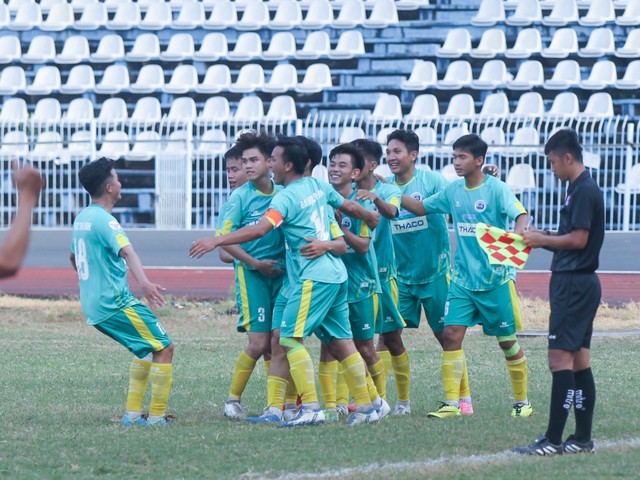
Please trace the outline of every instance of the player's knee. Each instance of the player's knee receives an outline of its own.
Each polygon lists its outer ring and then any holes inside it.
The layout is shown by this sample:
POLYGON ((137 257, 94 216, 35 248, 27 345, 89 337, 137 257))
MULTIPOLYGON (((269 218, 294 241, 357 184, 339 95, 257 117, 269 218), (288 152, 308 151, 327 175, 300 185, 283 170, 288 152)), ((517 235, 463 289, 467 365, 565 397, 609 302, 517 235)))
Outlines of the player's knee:
POLYGON ((396 355, 401 354, 404 350, 404 346, 401 335, 399 330, 395 332, 390 332, 389 334, 385 334, 385 338, 384 343, 392 355, 396 355))

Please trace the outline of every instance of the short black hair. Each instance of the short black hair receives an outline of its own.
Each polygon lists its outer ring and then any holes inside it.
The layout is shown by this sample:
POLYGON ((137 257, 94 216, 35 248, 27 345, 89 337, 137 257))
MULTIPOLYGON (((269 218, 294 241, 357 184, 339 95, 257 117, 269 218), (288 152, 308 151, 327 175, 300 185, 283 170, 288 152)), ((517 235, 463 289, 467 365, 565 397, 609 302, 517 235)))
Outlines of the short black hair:
POLYGON ((332 159, 335 155, 342 154, 346 154, 351 156, 352 162, 352 166, 360 170, 363 170, 365 165, 365 160, 361 153, 355 146, 350 143, 346 143, 337 146, 332 149, 329 154, 329 158, 332 159))
POLYGON ((226 162, 231 159, 241 159, 241 153, 235 145, 229 149, 225 152, 224 157, 224 161, 226 162))
POLYGON ((574 130, 566 128, 568 129, 560 129, 550 137, 545 146, 544 152, 547 156, 551 151, 561 156, 567 153, 569 153, 578 161, 582 163, 582 147, 578 139, 577 133, 574 130))
POLYGON ((468 134, 460 137, 453 143, 452 147, 455 151, 455 149, 461 149, 470 151, 474 158, 482 157, 486 158, 486 154, 488 149, 487 143, 479 136, 475 134, 468 134))
POLYGON ((235 146, 240 153, 241 157, 244 151, 253 148, 257 148, 263 155, 267 159, 271 156, 276 140, 272 135, 264 131, 257 132, 255 131, 250 131, 242 133, 237 139, 235 146))
POLYGON ((81 186, 87 191, 91 197, 100 197, 104 192, 104 187, 106 183, 112 176, 112 170, 114 169, 115 161, 106 157, 102 157, 83 166, 78 172, 78 176, 81 186))
POLYGON ((298 135, 300 136, 295 137, 304 145, 308 152, 309 158, 311 165, 311 171, 316 166, 321 163, 323 155, 322 148, 318 142, 311 138, 298 135))
POLYGON ((413 131, 409 130, 398 129, 390 133, 387 137, 387 143, 393 140, 397 140, 403 143, 407 149, 408 152, 419 151, 420 143, 419 137, 413 131))
POLYGON ((277 138, 275 146, 283 147, 283 157, 285 162, 289 162, 293 164, 293 169, 296 174, 303 175, 309 160, 309 153, 304 142, 302 142, 299 138, 286 136, 282 135, 277 138))
POLYGON ((369 158, 374 161, 380 163, 383 153, 381 145, 377 142, 369 139, 356 139, 350 142, 350 143, 358 149, 365 159, 369 158))

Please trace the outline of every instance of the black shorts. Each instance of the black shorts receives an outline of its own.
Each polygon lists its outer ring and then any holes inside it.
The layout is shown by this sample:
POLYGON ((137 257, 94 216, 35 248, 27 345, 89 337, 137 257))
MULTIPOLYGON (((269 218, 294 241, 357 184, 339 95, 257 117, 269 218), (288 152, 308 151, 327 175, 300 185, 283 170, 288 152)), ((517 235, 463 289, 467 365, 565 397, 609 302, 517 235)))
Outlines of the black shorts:
POLYGON ((551 277, 550 286, 550 305, 551 309, 549 327, 549 339, 548 343, 549 349, 558 349, 575 352, 583 348, 590 348, 594 320, 601 298, 601 288, 599 280, 595 273, 570 273, 554 272, 551 277))

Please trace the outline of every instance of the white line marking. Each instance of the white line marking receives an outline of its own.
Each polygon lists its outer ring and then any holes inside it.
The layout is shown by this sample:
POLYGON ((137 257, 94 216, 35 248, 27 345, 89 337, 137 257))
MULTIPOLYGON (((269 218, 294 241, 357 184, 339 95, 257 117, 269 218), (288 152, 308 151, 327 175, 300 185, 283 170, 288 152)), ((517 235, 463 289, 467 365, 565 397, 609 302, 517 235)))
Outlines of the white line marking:
MULTIPOLYGON (((365 475, 371 473, 396 472, 406 470, 422 469, 447 465, 479 465, 497 462, 512 461, 516 458, 528 458, 519 456, 509 451, 503 451, 497 453, 466 456, 441 457, 436 459, 414 462, 403 462, 384 464, 372 464, 360 467, 353 467, 315 473, 290 473, 276 478, 276 480, 297 480, 331 478, 338 478, 351 475, 365 475)), ((607 449, 625 447, 640 447, 640 437, 628 438, 630 439, 596 441, 596 451, 607 449)), ((261 477, 265 479, 274 477, 261 477)))

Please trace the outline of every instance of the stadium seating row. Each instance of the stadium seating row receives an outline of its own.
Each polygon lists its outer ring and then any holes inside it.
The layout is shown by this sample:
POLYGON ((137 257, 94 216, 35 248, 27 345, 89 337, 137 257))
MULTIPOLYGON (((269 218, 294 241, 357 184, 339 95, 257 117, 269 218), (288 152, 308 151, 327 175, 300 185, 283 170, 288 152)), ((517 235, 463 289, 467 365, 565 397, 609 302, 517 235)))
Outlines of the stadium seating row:
POLYGON ((0 27, 16 31, 26 31, 34 29, 57 32, 72 28, 78 30, 97 30, 103 28, 110 30, 127 30, 136 29, 156 31, 165 29, 188 30, 199 28, 218 30, 233 28, 239 30, 258 30, 264 28, 276 30, 290 30, 294 28, 319 29, 329 26, 335 28, 353 28, 361 25, 367 28, 382 28, 399 22, 395 0, 374 0, 371 12, 367 15, 364 1, 358 0, 346 0, 339 8, 338 16, 334 16, 333 5, 327 0, 312 0, 304 17, 301 6, 296 0, 280 0, 272 20, 267 4, 260 0, 247 0, 244 4, 244 13, 238 17, 236 4, 227 0, 220 0, 214 4, 210 16, 206 15, 204 5, 199 2, 184 2, 174 20, 170 4, 163 2, 150 3, 143 16, 139 3, 127 2, 118 4, 114 17, 110 19, 105 3, 91 2, 83 6, 79 19, 75 19, 74 10, 71 4, 64 2, 53 3, 44 19, 41 6, 33 1, 21 3, 13 17, 7 5, 0 3, 0 27))
POLYGON ((574 60, 562 60, 554 68, 551 77, 545 80, 543 64, 536 60, 527 60, 520 65, 515 76, 511 75, 503 62, 499 60, 491 60, 485 63, 478 78, 473 80, 471 64, 463 60, 457 60, 451 63, 442 79, 438 79, 436 66, 433 62, 417 60, 409 77, 401 83, 401 89, 421 91, 430 88, 453 90, 470 87, 479 90, 492 90, 498 88, 506 88, 510 90, 530 90, 536 88, 543 88, 547 90, 563 90, 571 88, 580 88, 588 90, 599 90, 610 88, 626 90, 640 88, 640 60, 635 60, 629 63, 622 78, 618 79, 616 64, 609 60, 601 60, 596 62, 585 77, 582 77, 580 64, 574 60))
POLYGON ((182 94, 193 92, 204 94, 213 94, 222 92, 247 93, 262 91, 273 93, 280 93, 292 90, 302 94, 317 93, 332 87, 331 71, 326 64, 313 64, 306 69, 303 80, 298 83, 298 72, 292 64, 282 64, 275 67, 268 82, 265 82, 263 67, 259 64, 247 64, 242 67, 235 81, 231 82, 231 74, 228 66, 220 64, 210 66, 200 82, 196 68, 191 65, 179 65, 173 71, 170 79, 166 84, 162 66, 155 64, 148 64, 141 68, 135 82, 130 83, 128 67, 121 65, 111 65, 105 70, 100 82, 96 84, 94 72, 90 65, 76 65, 70 70, 66 83, 62 84, 59 69, 54 66, 44 66, 38 69, 31 84, 27 86, 25 73, 21 66, 12 66, 4 68, 0 75, 0 95, 12 95, 24 93, 30 95, 49 95, 53 93, 80 95, 89 92, 101 94, 115 94, 126 91, 136 94, 147 94, 155 92, 182 94))
POLYGON ((180 62, 190 60, 211 62, 223 59, 233 61, 243 61, 257 59, 275 61, 293 58, 304 60, 313 60, 321 58, 340 59, 349 59, 365 53, 365 47, 362 33, 357 30, 349 30, 341 34, 336 45, 332 49, 330 38, 327 32, 321 31, 310 32, 302 46, 298 51, 294 35, 289 32, 278 32, 274 34, 267 49, 263 51, 261 38, 257 33, 249 32, 239 35, 233 49, 229 50, 227 38, 223 33, 213 32, 205 35, 197 50, 192 36, 187 33, 176 33, 170 39, 165 49, 161 51, 160 41, 154 33, 145 33, 138 36, 129 51, 125 53, 125 47, 122 37, 116 34, 109 34, 102 37, 95 51, 91 54, 87 38, 82 35, 72 35, 67 38, 59 54, 56 51, 54 39, 51 35, 39 35, 32 38, 24 53, 18 36, 8 35, 0 37, 0 64, 16 62, 24 64, 40 64, 53 62, 57 64, 76 64, 88 61, 95 64, 111 63, 125 60, 131 62, 144 62, 160 60, 164 62, 180 62))
MULTIPOLYGON (((126 101, 116 97, 107 99, 102 105, 99 114, 95 116, 93 103, 88 99, 80 98, 72 100, 64 113, 58 100, 52 97, 39 100, 30 116, 26 102, 18 97, 5 101, 0 112, 0 127, 5 128, 30 123, 35 126, 46 127, 59 125, 77 128, 93 122, 98 126, 121 125, 157 124, 163 121, 170 125, 192 121, 197 125, 214 125, 226 123, 270 122, 274 121, 285 122, 298 120, 296 106, 292 96, 276 96, 271 102, 266 116, 262 100, 256 96, 246 96, 241 99, 236 110, 232 113, 227 97, 214 96, 207 99, 201 111, 197 111, 196 104, 191 97, 179 97, 173 101, 167 114, 163 116, 159 100, 153 97, 143 97, 137 101, 129 118, 126 101)), ((508 99, 504 93, 493 93, 483 101, 480 110, 476 110, 475 102, 469 94, 458 94, 453 96, 445 112, 440 112, 437 98, 430 94, 423 94, 416 97, 409 112, 405 115, 398 97, 384 93, 379 94, 374 108, 367 120, 371 124, 393 124, 402 121, 407 124, 420 124, 432 119, 463 118, 503 118, 509 116, 524 118, 562 117, 569 118, 582 116, 586 118, 605 117, 613 115, 613 106, 611 96, 604 91, 590 96, 584 111, 580 111, 578 97, 569 91, 556 95, 547 111, 540 93, 528 92, 521 96, 514 110, 510 111, 508 99)))
POLYGON ((473 58, 492 58, 502 55, 508 58, 527 58, 535 55, 539 55, 545 58, 565 58, 571 55, 577 55, 583 58, 591 58, 612 55, 622 58, 640 57, 640 28, 632 29, 616 49, 614 32, 606 27, 593 29, 584 47, 579 46, 576 30, 572 28, 562 28, 555 31, 549 45, 543 48, 540 30, 536 28, 528 28, 520 30, 513 46, 508 48, 504 30, 496 28, 484 30, 477 46, 472 48, 472 41, 470 32, 464 28, 458 28, 450 30, 441 47, 436 49, 436 57, 445 58, 459 58, 467 55, 473 58))
POLYGON ((482 0, 478 12, 471 20, 471 24, 477 26, 491 26, 503 22, 508 25, 519 26, 526 26, 540 22, 546 26, 564 26, 576 22, 584 26, 601 26, 609 22, 614 22, 619 25, 640 25, 640 5, 634 0, 627 1, 625 6, 612 0, 591 0, 587 3, 574 0, 556 0, 552 2, 544 2, 537 0, 518 0, 515 4, 515 12, 507 18, 505 11, 505 0, 482 0), (587 7, 587 11, 583 16, 579 15, 579 5, 587 7), (548 15, 542 16, 542 6, 552 9, 548 15), (616 15, 616 6, 624 9, 623 13, 616 15))

